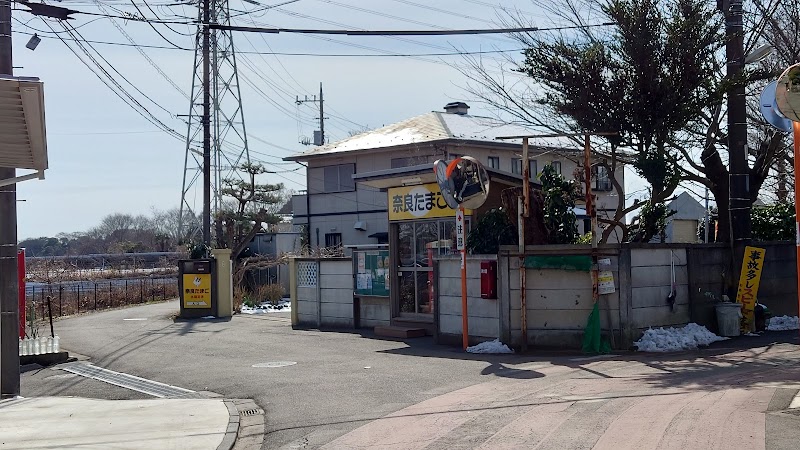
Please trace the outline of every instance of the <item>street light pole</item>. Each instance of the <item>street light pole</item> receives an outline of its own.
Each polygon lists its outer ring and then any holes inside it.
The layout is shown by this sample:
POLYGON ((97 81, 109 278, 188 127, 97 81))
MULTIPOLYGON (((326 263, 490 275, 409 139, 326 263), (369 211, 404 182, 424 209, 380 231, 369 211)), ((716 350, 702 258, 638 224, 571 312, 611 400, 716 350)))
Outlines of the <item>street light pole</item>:
POLYGON ((749 244, 751 237, 749 178, 749 167, 747 155, 747 138, 745 84, 742 75, 745 60, 744 55, 743 22, 742 0, 722 0, 722 7, 725 18, 726 38, 727 79, 729 83, 727 103, 728 137, 730 169, 729 190, 729 212, 731 232, 731 244, 733 251, 734 273, 738 275, 745 246, 749 244))

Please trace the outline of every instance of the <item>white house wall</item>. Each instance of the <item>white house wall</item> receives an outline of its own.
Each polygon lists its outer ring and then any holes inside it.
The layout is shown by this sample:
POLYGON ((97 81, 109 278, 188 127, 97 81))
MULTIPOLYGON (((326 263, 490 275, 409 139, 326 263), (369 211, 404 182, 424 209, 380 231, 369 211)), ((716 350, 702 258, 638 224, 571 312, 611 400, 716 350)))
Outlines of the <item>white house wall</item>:
MULTIPOLYGON (((309 204, 312 213, 310 234, 312 247, 325 246, 325 233, 341 233, 343 245, 374 244, 378 241, 367 236, 380 232, 388 232, 387 192, 357 183, 354 191, 329 193, 323 193, 324 183, 324 167, 342 164, 355 164, 355 173, 362 173, 390 169, 392 159, 406 157, 421 161, 433 162, 437 158, 446 158, 445 154, 473 156, 487 166, 489 156, 500 157, 500 170, 511 173, 512 159, 520 156, 518 148, 510 148, 451 144, 437 148, 427 145, 405 148, 401 151, 389 149, 348 153, 309 159, 307 173, 308 187, 311 194, 309 204), (357 221, 367 223, 366 231, 353 229, 357 221), (317 238, 317 228, 319 232, 319 242, 317 238)), ((539 171, 552 161, 560 161, 562 165, 562 175, 570 180, 578 164, 555 153, 534 154, 530 158, 536 160, 539 171)), ((614 214, 603 210, 615 210, 620 196, 616 191, 606 192, 597 192, 597 209, 600 216, 614 214)), ((307 224, 305 195, 293 196, 294 224, 307 224)), ((624 187, 624 172, 621 166, 616 174, 618 180, 624 187)), ((572 158, 580 157, 577 153, 572 158)))

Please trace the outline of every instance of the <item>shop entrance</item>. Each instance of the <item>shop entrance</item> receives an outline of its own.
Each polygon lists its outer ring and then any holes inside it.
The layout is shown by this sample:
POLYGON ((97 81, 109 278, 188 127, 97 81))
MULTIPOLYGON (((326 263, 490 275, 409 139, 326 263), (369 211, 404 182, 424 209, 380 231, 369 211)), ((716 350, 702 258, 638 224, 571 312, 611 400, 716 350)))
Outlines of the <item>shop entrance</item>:
POLYGON ((397 223, 398 274, 398 300, 400 317, 426 319, 432 320, 434 295, 433 264, 434 257, 441 255, 456 254, 454 218, 444 218, 435 220, 418 220, 397 223))

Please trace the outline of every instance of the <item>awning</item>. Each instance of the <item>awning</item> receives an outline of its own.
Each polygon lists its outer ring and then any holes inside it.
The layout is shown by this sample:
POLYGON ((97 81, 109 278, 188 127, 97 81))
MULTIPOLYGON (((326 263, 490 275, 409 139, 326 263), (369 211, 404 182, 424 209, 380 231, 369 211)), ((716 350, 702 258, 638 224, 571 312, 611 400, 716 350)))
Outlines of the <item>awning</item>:
POLYGON ((0 77, 0 167, 35 170, 35 173, 18 176, 12 179, 0 180, 0 186, 11 184, 34 178, 44 179, 44 172, 48 167, 43 84, 38 78, 22 77, 7 77, 0 77))

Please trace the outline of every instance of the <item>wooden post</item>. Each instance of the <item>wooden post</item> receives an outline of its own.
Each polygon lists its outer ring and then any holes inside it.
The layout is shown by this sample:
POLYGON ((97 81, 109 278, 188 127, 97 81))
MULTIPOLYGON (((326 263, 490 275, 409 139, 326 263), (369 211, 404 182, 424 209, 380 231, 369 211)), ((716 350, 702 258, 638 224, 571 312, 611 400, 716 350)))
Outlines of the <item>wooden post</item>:
POLYGON ((590 215, 591 221, 591 249, 592 267, 591 271, 592 285, 592 296, 593 304, 596 304, 599 298, 598 287, 597 247, 597 238, 596 234, 597 220, 591 184, 591 166, 590 157, 591 151, 590 136, 587 132, 585 136, 584 157, 585 198, 586 208, 586 212, 590 215))

